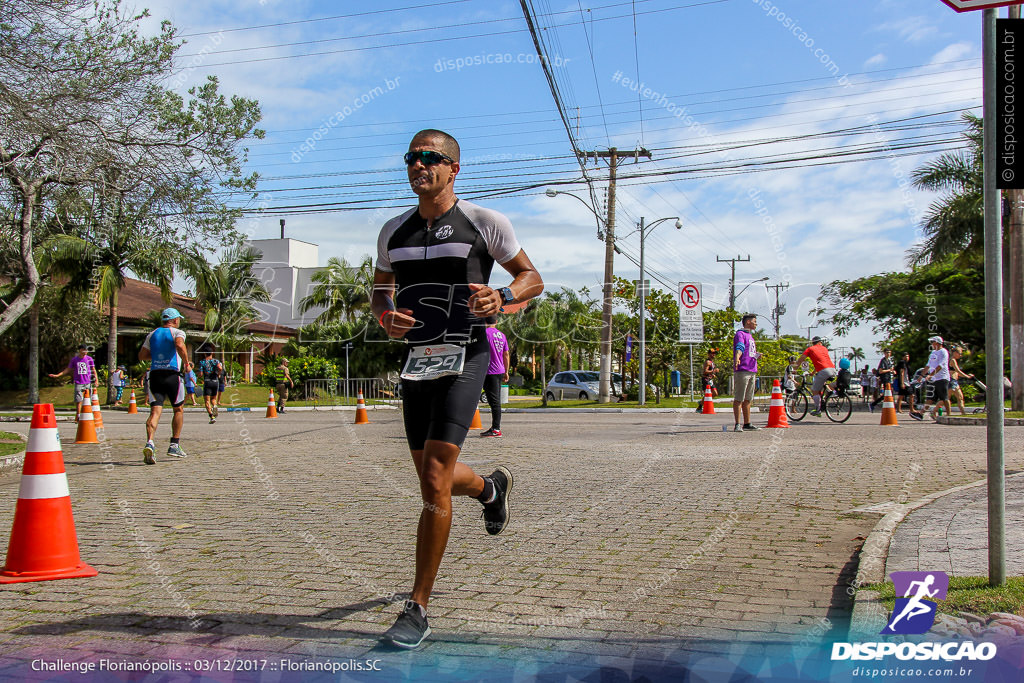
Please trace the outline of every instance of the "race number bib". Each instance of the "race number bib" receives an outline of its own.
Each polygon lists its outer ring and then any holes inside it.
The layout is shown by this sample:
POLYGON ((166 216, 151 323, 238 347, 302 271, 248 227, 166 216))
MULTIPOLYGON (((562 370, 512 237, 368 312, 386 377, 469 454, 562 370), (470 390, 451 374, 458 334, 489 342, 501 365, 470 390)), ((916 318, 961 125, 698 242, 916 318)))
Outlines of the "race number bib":
POLYGON ((419 346, 412 349, 400 375, 404 379, 415 381, 430 380, 446 376, 461 374, 464 368, 465 358, 465 347, 451 344, 443 344, 432 346, 419 346))

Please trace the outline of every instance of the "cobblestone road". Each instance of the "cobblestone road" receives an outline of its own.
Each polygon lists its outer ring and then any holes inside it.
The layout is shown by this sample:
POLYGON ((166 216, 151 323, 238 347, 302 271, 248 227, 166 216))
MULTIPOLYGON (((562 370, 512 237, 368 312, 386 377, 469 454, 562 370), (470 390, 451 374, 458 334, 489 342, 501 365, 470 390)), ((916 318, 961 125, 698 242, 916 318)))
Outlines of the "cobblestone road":
MULTIPOLYGON (((429 613, 434 634, 422 657, 508 655, 508 645, 535 651, 620 656, 706 639, 776 639, 830 627, 844 630, 857 548, 879 517, 855 508, 920 496, 984 477, 984 428, 910 423, 896 429, 877 427, 878 416, 857 412, 846 426, 819 422, 751 433, 722 432, 731 415, 538 413, 505 415, 502 439, 469 438, 462 460, 484 474, 496 464, 508 464, 516 476, 511 526, 497 539, 484 533, 479 504, 466 498, 455 501, 453 531, 429 613)), ((411 584, 418 491, 397 411, 371 411, 371 425, 351 426, 352 413, 292 412, 275 421, 250 413, 223 414, 215 426, 190 413, 182 443, 190 458, 144 466, 141 457, 144 416, 105 413, 110 463, 98 446, 73 445, 73 425, 60 424, 82 557, 101 572, 97 578, 8 585, 0 593, 0 655, 8 670, 44 653, 74 662, 106 654, 134 658, 234 656, 239 653, 364 658, 398 611, 386 599, 401 599, 411 584)), ((0 473, 0 529, 9 530, 18 488, 18 471, 0 473)), ((1007 468, 1014 472, 1024 467, 1024 433, 1010 428, 1006 440, 1007 468)), ((159 445, 167 444, 167 424, 159 432, 159 445)))

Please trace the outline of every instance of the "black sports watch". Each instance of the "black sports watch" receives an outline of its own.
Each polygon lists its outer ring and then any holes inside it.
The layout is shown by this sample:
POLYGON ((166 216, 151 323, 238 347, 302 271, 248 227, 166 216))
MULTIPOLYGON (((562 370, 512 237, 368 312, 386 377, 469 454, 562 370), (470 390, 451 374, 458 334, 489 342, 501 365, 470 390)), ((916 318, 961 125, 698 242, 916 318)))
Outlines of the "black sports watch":
POLYGON ((499 310, 500 312, 504 312, 504 305, 511 303, 516 298, 509 287, 503 287, 498 290, 502 300, 502 305, 499 310))

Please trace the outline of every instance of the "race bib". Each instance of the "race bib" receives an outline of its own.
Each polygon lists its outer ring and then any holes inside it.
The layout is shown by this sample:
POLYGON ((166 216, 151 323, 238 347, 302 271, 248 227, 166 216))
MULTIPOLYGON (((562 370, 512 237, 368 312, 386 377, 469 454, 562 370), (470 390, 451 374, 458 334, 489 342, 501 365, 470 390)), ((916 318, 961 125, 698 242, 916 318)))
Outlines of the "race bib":
POLYGON ((452 344, 443 344, 431 346, 419 346, 412 349, 400 375, 404 379, 415 381, 430 380, 446 376, 462 374, 465 361, 465 347, 452 344))

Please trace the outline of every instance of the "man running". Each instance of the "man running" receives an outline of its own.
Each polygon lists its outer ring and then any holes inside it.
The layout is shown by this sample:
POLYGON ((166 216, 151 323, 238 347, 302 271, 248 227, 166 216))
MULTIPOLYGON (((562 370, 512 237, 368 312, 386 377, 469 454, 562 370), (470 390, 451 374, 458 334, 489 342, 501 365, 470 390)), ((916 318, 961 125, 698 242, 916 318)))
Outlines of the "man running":
POLYGON ((203 347, 204 359, 200 361, 198 365, 203 383, 204 406, 209 416, 210 424, 215 423, 218 415, 219 384, 220 378, 223 374, 223 365, 215 359, 212 347, 208 345, 203 347))
POLYGON ((761 429, 750 423, 750 407, 754 394, 760 354, 756 350, 756 344, 751 332, 757 329, 757 317, 754 313, 742 316, 741 328, 735 332, 733 343, 734 356, 733 361, 734 392, 733 409, 735 422, 734 431, 753 431, 761 429))
POLYGON ((47 375, 52 378, 58 378, 66 374, 71 374, 74 392, 74 397, 76 405, 76 423, 81 410, 82 403, 85 399, 85 392, 91 389, 98 391, 99 381, 93 358, 89 356, 87 344, 79 344, 77 353, 70 361, 67 367, 59 373, 47 375))
MULTIPOLYGON (((811 361, 815 372, 812 388, 814 409, 811 414, 817 417, 821 417, 821 395, 826 382, 836 376, 837 372, 828 351, 820 337, 815 336, 811 340, 813 344, 801 354, 811 361)), ((802 364, 805 359, 800 359, 802 364)))
POLYGON ((509 379, 510 356, 508 343, 505 336, 496 326, 496 317, 489 317, 487 321, 486 333, 489 344, 489 364, 484 384, 484 388, 491 414, 491 427, 482 433, 481 437, 503 437, 500 430, 501 410, 501 384, 509 379))
POLYGON ((139 353, 139 360, 150 362, 147 400, 150 406, 150 415, 146 422, 147 441, 144 450, 144 462, 150 465, 155 464, 155 446, 153 441, 165 401, 170 400, 173 409, 172 435, 167 453, 169 457, 186 458, 186 453, 180 448, 180 437, 183 426, 185 391, 182 373, 192 368, 185 344, 186 333, 179 328, 182 315, 174 308, 166 308, 161 313, 162 326, 148 334, 139 353))
POLYGON ((425 613, 451 528, 452 495, 471 496, 482 502, 485 527, 489 535, 501 534, 509 520, 508 496, 514 482, 508 468, 498 467, 489 477, 481 477, 463 463, 457 462, 478 402, 489 363, 489 348, 482 319, 500 312, 503 305, 528 300, 543 292, 542 279, 517 241, 512 226, 503 214, 457 199, 453 185, 460 168, 460 148, 454 137, 437 130, 423 130, 415 135, 404 158, 411 187, 419 199, 418 206, 388 221, 380 231, 371 308, 388 337, 408 342, 402 365, 403 416, 407 440, 419 480, 423 505, 417 530, 415 578, 411 595, 393 626, 381 637, 384 642, 403 648, 417 647, 430 632, 425 613), (487 285, 495 261, 513 277, 506 287, 494 288, 487 285))
POLYGON ((279 365, 275 370, 275 374, 277 397, 277 413, 283 413, 285 409, 285 404, 288 397, 289 387, 294 387, 294 383, 289 373, 287 358, 282 358, 279 365))

